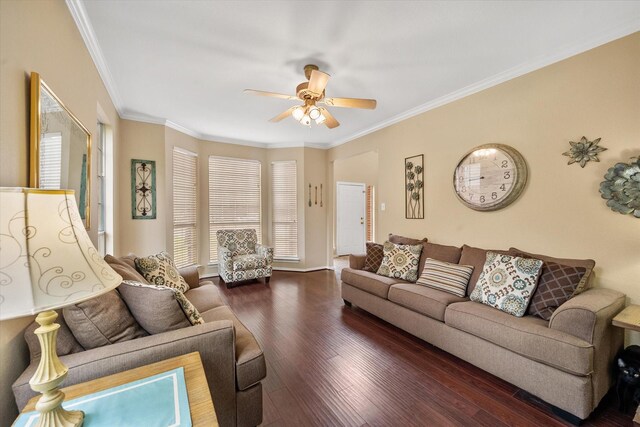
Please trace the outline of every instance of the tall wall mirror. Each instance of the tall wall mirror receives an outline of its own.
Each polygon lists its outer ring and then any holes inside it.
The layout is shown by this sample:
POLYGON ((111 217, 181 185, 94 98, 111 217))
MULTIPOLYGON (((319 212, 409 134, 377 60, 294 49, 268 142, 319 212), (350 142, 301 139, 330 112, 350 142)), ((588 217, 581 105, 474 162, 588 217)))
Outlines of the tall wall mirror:
POLYGON ((90 224, 90 181, 91 159, 91 135, 85 126, 79 121, 46 84, 40 77, 39 73, 31 72, 31 106, 30 145, 30 186, 34 188, 51 189, 74 189, 77 204, 85 227, 89 230, 90 224))

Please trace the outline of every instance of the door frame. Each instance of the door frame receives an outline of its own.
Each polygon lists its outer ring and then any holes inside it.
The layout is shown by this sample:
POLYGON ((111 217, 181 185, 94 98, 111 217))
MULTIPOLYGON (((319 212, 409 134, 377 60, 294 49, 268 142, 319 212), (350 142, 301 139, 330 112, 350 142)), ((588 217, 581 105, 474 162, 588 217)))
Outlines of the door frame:
POLYGON ((366 222, 368 219, 366 213, 366 183, 353 182, 341 181, 336 181, 336 256, 340 256, 345 255, 340 253, 339 241, 339 234, 341 229, 341 225, 340 216, 338 213, 340 208, 339 203, 339 190, 340 186, 356 186, 362 188, 362 205, 363 219, 365 222, 362 228, 362 253, 364 253, 366 249, 366 222))

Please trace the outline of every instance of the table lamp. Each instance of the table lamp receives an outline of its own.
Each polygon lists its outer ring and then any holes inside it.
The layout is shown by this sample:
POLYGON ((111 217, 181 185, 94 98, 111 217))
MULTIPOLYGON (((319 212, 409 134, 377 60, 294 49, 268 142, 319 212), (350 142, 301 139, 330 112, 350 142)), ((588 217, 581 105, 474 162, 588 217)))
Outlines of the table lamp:
POLYGON ((80 411, 67 411, 61 406, 65 395, 58 388, 67 375, 68 369, 59 359, 56 352, 56 339, 59 326, 55 321, 58 314, 53 310, 90 299, 114 289, 123 279, 108 266, 95 248, 86 232, 79 214, 73 190, 46 190, 0 187, 0 320, 37 314, 36 322, 41 326, 35 330, 42 352, 38 367, 30 382, 32 390, 43 393, 35 407, 40 413, 39 426, 81 426, 85 415, 80 411))

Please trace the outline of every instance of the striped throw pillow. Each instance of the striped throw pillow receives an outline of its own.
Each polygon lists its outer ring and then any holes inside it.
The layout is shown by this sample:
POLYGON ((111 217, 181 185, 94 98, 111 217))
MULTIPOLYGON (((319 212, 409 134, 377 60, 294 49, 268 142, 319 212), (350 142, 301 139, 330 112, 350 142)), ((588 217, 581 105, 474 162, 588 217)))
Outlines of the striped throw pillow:
POLYGON ((422 274, 416 283, 422 285, 449 293, 461 297, 465 296, 467 287, 474 268, 473 266, 454 264, 427 258, 422 274))

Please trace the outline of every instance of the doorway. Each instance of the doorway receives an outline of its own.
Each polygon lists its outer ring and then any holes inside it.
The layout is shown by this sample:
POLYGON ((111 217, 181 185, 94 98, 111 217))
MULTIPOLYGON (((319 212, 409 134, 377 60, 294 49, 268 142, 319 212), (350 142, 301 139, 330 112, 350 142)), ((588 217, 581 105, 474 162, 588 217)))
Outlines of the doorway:
POLYGON ((336 255, 357 254, 365 253, 366 229, 365 223, 366 219, 366 186, 364 183, 342 182, 336 182, 336 255))

